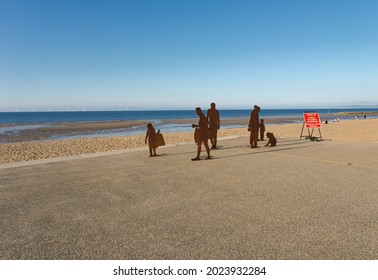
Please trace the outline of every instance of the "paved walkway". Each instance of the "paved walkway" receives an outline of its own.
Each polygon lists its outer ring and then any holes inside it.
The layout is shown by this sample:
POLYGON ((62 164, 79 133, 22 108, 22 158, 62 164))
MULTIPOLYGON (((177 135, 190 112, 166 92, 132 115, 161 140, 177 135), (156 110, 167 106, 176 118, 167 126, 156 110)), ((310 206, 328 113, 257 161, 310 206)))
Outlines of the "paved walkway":
POLYGON ((2 259, 378 259, 378 147, 376 143, 311 142, 307 140, 280 139, 277 147, 271 148, 249 149, 247 137, 219 141, 222 148, 212 152, 213 160, 191 161, 196 149, 195 145, 182 145, 157 149, 161 156, 150 159, 146 150, 91 157, 85 157, 61 161, 53 161, 23 166, 2 165, 0 169, 0 255, 2 259))

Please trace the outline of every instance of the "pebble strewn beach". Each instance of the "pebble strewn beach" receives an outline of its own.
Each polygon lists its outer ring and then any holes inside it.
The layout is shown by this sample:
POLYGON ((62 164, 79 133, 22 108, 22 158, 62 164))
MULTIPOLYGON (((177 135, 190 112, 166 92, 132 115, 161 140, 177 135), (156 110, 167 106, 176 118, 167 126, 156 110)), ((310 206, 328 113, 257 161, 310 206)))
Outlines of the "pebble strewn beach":
MULTIPOLYGON (((134 148, 143 147, 147 146, 144 141, 145 135, 137 135, 135 136, 114 137, 102 138, 87 138, 47 141, 20 142, 16 143, 0 144, 0 163, 8 163, 66 156, 70 156, 134 148)), ((368 119, 364 120, 357 120, 337 122, 331 122, 326 125, 322 125, 321 132, 324 140, 341 141, 351 141, 355 142, 362 141, 378 142, 378 119, 368 119)), ((299 137, 302 129, 302 124, 286 124, 282 125, 266 126, 266 132, 273 132, 277 138, 279 143, 279 139, 286 138, 299 137)), ((166 144, 190 143, 194 143, 192 132, 166 133, 162 130, 166 144)), ((236 128, 234 129, 220 129, 218 133, 218 138, 234 136, 250 136, 246 128, 236 128)), ((314 130, 314 136, 318 136, 318 131, 314 130)), ((266 143, 261 143, 261 147, 266 143)), ((307 133, 307 129, 303 132, 307 133)))

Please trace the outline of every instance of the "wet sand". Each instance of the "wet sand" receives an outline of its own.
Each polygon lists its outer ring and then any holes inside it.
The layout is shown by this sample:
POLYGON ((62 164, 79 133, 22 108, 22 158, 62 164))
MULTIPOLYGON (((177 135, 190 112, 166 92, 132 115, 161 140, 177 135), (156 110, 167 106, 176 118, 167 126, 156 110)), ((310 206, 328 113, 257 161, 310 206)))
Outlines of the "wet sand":
MULTIPOLYGON (((34 141, 51 140, 55 137, 62 139, 74 136, 78 138, 85 138, 89 134, 94 134, 106 131, 110 134, 121 129, 144 126, 149 122, 146 121, 106 121, 102 122, 73 122, 57 123, 35 124, 24 124, 28 127, 15 133, 14 132, 8 133, 3 133, 0 139, 0 143, 10 143, 34 141)), ((241 118, 222 119, 221 124, 223 126, 248 126, 249 118, 239 117, 241 118)), ((269 118, 265 120, 266 125, 273 124, 281 124, 301 121, 297 118, 269 118)), ((188 124, 197 123, 198 119, 172 119, 168 120, 162 120, 160 124, 188 124)), ((16 128, 16 125, 0 125, 0 128, 16 128)))
MULTIPOLYGON (((40 125, 28 125, 29 129, 24 129, 19 133, 15 134, 6 134, 2 136, 2 142, 19 142, 34 141, 45 140, 56 135, 78 135, 97 131, 127 128, 144 125, 147 123, 144 121, 110 121, 108 122, 75 122, 53 123, 48 123, 40 125)), ((2 127, 15 127, 15 125, 2 125, 2 127)))
MULTIPOLYGON (((133 136, 112 137, 92 138, 85 138, 47 141, 25 141, 14 143, 0 144, 0 163, 7 163, 76 155, 86 154, 142 147, 146 147, 144 140, 145 135, 137 135, 133 136)), ((367 119, 365 120, 333 122, 322 126, 321 131, 324 140, 349 141, 361 141, 378 142, 378 119, 367 119)), ((95 130, 127 127, 146 124, 144 122, 102 122, 98 123, 82 123, 68 124, 51 128, 46 127, 37 130, 41 135, 55 133, 57 130, 62 131, 95 130)), ((266 132, 273 132, 278 139, 289 137, 299 138, 303 124, 293 124, 269 125, 269 121, 267 121, 266 132)), ((165 133, 162 131, 167 144, 176 144, 186 142, 193 143, 193 132, 165 133)), ((220 129, 218 133, 218 138, 234 136, 248 136, 249 133, 246 128, 235 128, 231 129, 220 129)), ((232 120, 222 121, 223 126, 227 123, 238 124, 247 126, 246 119, 241 118, 232 120)), ((196 120, 182 120, 182 122, 191 123, 196 120)), ((314 136, 318 136, 318 131, 314 130, 314 136)), ((177 123, 178 120, 171 120, 177 123)), ((157 125, 155 129, 160 129, 157 125)), ((30 139, 26 136, 25 140, 30 139)), ((303 132, 307 133, 307 129, 303 132)))
MULTIPOLYGON (((247 127, 247 126, 249 122, 249 118, 247 117, 241 117, 239 118, 221 119, 221 126, 243 126, 247 127)), ((301 118, 286 118, 279 117, 275 118, 265 118, 263 122, 267 125, 275 124, 279 124, 299 122, 303 119, 301 118)), ((196 123, 199 121, 196 119, 175 119, 171 120, 164 120, 163 123, 182 124, 189 124, 196 123)))

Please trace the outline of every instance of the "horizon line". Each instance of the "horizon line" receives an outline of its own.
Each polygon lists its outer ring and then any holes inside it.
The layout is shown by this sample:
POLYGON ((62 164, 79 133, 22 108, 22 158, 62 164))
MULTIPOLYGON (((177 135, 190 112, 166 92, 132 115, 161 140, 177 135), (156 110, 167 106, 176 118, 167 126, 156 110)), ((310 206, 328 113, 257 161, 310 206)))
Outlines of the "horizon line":
MULTIPOLYGON (((99 112, 123 112, 130 111, 128 112, 139 111, 185 111, 194 110, 194 107, 170 108, 87 108, 74 108, 58 109, 23 109, 1 110, 0 113, 25 113, 36 112, 34 113, 43 112, 99 112)), ((316 106, 312 107, 308 106, 279 107, 273 106, 269 106, 261 109, 264 110, 297 110, 304 109, 302 110, 315 109, 378 109, 378 105, 369 105, 371 106, 363 105, 342 105, 338 106, 316 106)), ((241 107, 225 107, 221 108, 217 107, 218 110, 250 110, 253 108, 241 107)))

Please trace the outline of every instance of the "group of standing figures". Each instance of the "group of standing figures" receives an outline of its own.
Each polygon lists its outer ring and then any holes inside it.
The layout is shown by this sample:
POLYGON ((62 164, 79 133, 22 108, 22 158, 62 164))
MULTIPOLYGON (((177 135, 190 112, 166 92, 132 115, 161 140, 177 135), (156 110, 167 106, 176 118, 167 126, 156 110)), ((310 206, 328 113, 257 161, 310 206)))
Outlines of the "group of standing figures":
POLYGON ((192 158, 192 160, 200 160, 201 146, 203 142, 206 149, 207 155, 206 159, 211 159, 210 153, 210 149, 208 145, 208 139, 210 139, 212 145, 211 149, 217 149, 217 132, 220 127, 220 117, 219 112, 216 108, 215 103, 211 103, 210 108, 207 112, 206 117, 198 106, 195 110, 196 114, 199 116, 199 120, 198 124, 193 124, 192 126, 195 130, 194 138, 197 145, 197 154, 195 158, 192 158))
MULTIPOLYGON (((210 149, 208 143, 209 138, 212 144, 211 149, 217 149, 217 132, 220 127, 220 117, 219 112, 216 108, 215 103, 211 103, 210 108, 207 112, 206 117, 202 112, 201 108, 197 107, 195 111, 199 118, 198 124, 193 124, 191 127, 196 128, 194 137, 197 145, 197 156, 191 160, 200 160, 201 147, 203 142, 206 149, 207 155, 206 159, 211 159, 210 153, 210 149)), ((257 144, 259 132, 260 132, 260 140, 263 141, 264 139, 265 127, 264 120, 259 118, 260 106, 255 105, 251 113, 248 128, 250 132, 250 142, 251 148, 258 148, 257 144)), ((269 140, 265 146, 276 146, 277 141, 273 133, 268 132, 266 135, 269 140)))
MULTIPOLYGON (((202 143, 204 144, 207 154, 206 159, 211 159, 210 149, 217 149, 217 133, 220 127, 220 115, 216 107, 215 103, 211 103, 210 107, 207 111, 206 117, 199 106, 195 110, 195 111, 199 118, 198 124, 192 124, 192 127, 195 128, 194 139, 197 145, 197 153, 195 158, 192 158, 193 161, 200 160, 200 156, 202 143), (209 138, 211 142, 211 148, 209 147, 208 142, 209 138)), ((258 148, 257 144, 259 132, 260 132, 260 140, 263 141, 265 130, 264 120, 259 118, 260 106, 255 105, 251 113, 248 128, 250 132, 250 142, 251 148, 258 148)), ((147 126, 148 128, 145 141, 148 139, 149 144, 150 156, 156 156, 156 148, 159 146, 164 145, 164 140, 160 140, 160 143, 156 143, 156 138, 162 138, 161 134, 157 133, 150 122, 147 126)), ((266 135, 269 140, 265 146, 269 145, 274 146, 276 145, 277 141, 273 133, 268 132, 266 135)))

